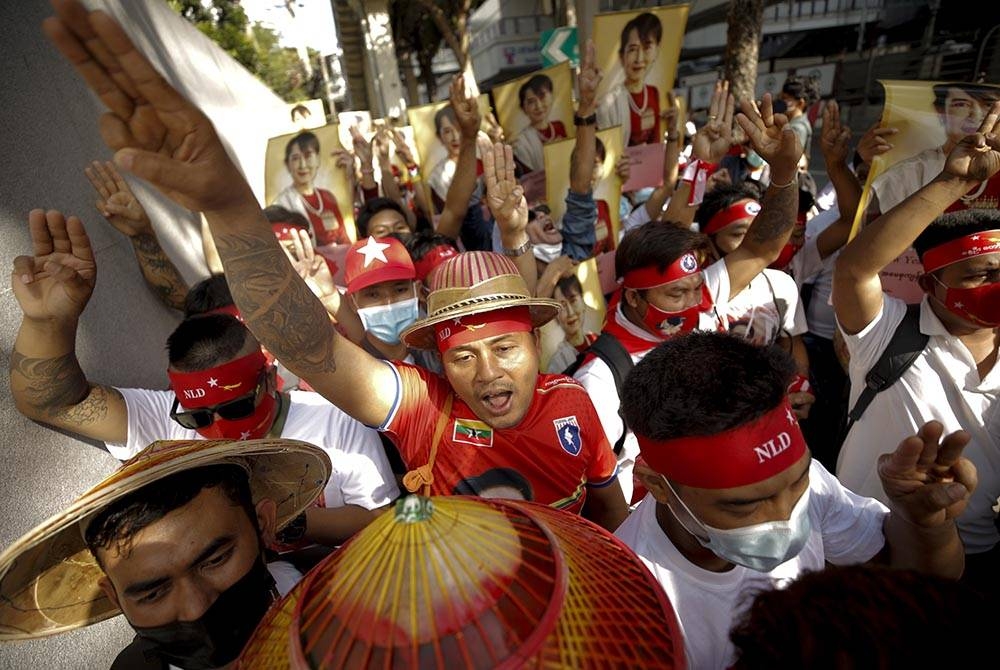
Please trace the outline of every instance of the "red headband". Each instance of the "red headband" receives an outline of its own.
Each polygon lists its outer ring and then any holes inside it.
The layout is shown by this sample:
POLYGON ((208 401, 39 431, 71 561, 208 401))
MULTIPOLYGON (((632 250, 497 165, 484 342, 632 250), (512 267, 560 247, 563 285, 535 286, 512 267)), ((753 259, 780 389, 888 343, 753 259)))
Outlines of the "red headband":
POLYGON ((425 254, 421 259, 414 262, 417 279, 424 283, 432 270, 446 260, 454 256, 457 256, 459 252, 451 245, 444 244, 435 247, 425 254))
POLYGON ((699 273, 700 267, 695 253, 687 252, 674 261, 661 272, 655 265, 647 266, 631 270, 625 273, 623 284, 625 288, 641 290, 663 285, 699 273))
POLYGON ((247 355, 209 369, 190 372, 181 372, 168 369, 167 373, 180 405, 188 409, 211 406, 253 392, 261 371, 267 364, 263 352, 258 350, 247 355))
POLYGON ((434 325, 437 347, 442 354, 452 348, 475 341, 515 332, 530 332, 533 328, 529 307, 520 306, 474 314, 448 320, 434 325))
POLYGON ((806 444, 791 407, 786 398, 774 409, 753 421, 717 434, 664 440, 658 441, 636 434, 642 457, 649 467, 682 485, 711 489, 734 488, 757 483, 785 471, 800 459, 806 451, 806 444))
POLYGON ((929 273, 948 265, 968 258, 986 254, 1000 252, 1000 230, 988 230, 954 239, 925 251, 922 260, 925 272, 929 273))
POLYGON ((702 232, 707 235, 714 234, 729 225, 749 217, 756 217, 761 208, 760 203, 754 200, 743 200, 733 204, 718 212, 710 218, 702 232))
POLYGON ((239 310, 235 304, 230 304, 204 312, 200 315, 203 316, 218 314, 225 314, 234 317, 242 323, 244 320, 239 310))

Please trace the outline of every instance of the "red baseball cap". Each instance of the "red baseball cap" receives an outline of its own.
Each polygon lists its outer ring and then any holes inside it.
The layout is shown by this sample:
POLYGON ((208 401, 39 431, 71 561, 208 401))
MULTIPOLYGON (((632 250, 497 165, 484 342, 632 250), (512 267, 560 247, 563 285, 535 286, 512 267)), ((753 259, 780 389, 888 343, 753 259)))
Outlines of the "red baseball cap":
POLYGON ((369 286, 383 282, 416 279, 416 272, 411 257, 403 244, 394 238, 390 237, 377 238, 369 237, 357 241, 351 246, 346 255, 344 276, 347 286, 347 293, 351 294, 369 286))

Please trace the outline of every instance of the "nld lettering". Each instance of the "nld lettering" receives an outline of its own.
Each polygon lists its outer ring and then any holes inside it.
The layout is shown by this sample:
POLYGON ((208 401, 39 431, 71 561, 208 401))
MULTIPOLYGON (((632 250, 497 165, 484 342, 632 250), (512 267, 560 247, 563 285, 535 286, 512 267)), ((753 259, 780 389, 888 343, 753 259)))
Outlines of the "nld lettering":
POLYGON ((184 389, 183 392, 184 398, 189 400, 193 399, 197 399, 205 397, 206 391, 202 388, 195 389, 184 389))
POLYGON ((791 445, 791 438, 787 432, 783 432, 757 447, 753 449, 758 458, 758 464, 775 457, 785 451, 791 445))

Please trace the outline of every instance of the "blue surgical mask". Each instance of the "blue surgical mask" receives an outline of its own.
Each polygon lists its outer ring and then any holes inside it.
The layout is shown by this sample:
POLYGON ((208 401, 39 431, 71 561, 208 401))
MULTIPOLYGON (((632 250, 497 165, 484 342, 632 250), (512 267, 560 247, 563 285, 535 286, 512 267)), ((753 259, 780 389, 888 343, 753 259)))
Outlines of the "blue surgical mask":
POLYGON ((358 308, 357 312, 366 331, 385 343, 393 345, 399 344, 401 333, 408 327, 415 322, 418 317, 418 304, 417 297, 388 304, 362 308, 358 308))
POLYGON ((701 545, 727 561, 764 573, 769 572, 800 553, 811 533, 811 524, 808 512, 809 488, 804 492, 796 503, 787 521, 774 521, 731 529, 720 529, 709 526, 698 520, 673 489, 664 476, 664 481, 686 512, 706 534, 706 538, 688 528, 668 505, 671 512, 682 526, 697 539, 701 545))

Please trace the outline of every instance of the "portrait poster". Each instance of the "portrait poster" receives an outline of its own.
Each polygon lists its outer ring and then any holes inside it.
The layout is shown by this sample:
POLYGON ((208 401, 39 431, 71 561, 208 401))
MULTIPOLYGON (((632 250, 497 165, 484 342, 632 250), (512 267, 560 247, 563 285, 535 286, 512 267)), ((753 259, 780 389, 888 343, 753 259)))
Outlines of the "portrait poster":
MULTIPOLYGON (((619 211, 621 192, 621 181, 615 173, 615 165, 622 153, 622 140, 619 127, 612 127, 597 132, 593 196, 599 213, 595 224, 596 242, 594 254, 598 259, 597 268, 607 268, 609 264, 600 262, 603 255, 613 253, 616 247, 620 228, 619 211)), ((566 211, 565 199, 570 187, 571 158, 576 140, 564 140, 545 145, 544 152, 546 171, 546 196, 553 220, 561 227, 562 219, 566 211)), ((609 277, 606 271, 601 273, 600 282, 603 288, 611 287, 614 283, 613 271, 609 277)), ((609 289, 602 293, 611 293, 609 289)))
POLYGON ((294 132, 299 130, 312 129, 326 125, 326 118, 324 105, 322 99, 311 99, 287 104, 290 122, 288 130, 294 132))
POLYGON ((338 126, 339 138, 342 146, 353 150, 353 139, 351 133, 351 126, 357 126, 361 134, 367 141, 371 142, 375 132, 370 112, 367 110, 357 110, 338 113, 338 126))
MULTIPOLYGON (((461 134, 448 100, 407 108, 409 124, 413 129, 413 134, 422 181, 429 201, 443 203, 455 171, 455 161, 459 152, 461 134)), ((485 118, 490 111, 488 95, 482 93, 478 98, 481 115, 485 118)), ((436 210, 440 211, 440 206, 435 205, 436 210)))
POLYGON ((356 238, 351 181, 345 168, 337 165, 333 154, 343 149, 339 139, 338 124, 331 124, 319 128, 278 136, 268 140, 265 162, 265 206, 278 205, 304 216, 309 223, 318 251, 323 252, 323 248, 332 245, 350 245, 356 238))
MULTIPOLYGON (((602 291, 598 274, 596 259, 591 258, 577 265, 575 274, 581 285, 583 306, 582 329, 584 333, 600 333, 603 328, 606 311, 606 306, 602 291)), ((566 312, 562 310, 558 316, 541 329, 541 345, 540 370, 544 371, 548 369, 549 362, 560 342, 567 337, 562 325, 565 321, 566 312)))
POLYGON ((544 169, 544 160, 542 150, 543 145, 553 141, 575 137, 574 112, 572 97, 573 82, 569 62, 562 63, 530 73, 494 87, 492 91, 499 122, 519 164, 522 174, 544 169))
MULTIPOLYGON (((851 237, 857 234, 873 194, 877 197, 879 212, 884 213, 930 181, 941 172, 950 149, 966 135, 975 133, 993 101, 1000 99, 1000 86, 956 82, 880 80, 885 92, 885 104, 882 116, 882 126, 898 128, 898 133, 888 138, 894 148, 874 158, 854 221, 851 237)), ((911 304, 919 302, 925 294, 916 282, 923 269, 912 247, 880 272, 884 292, 911 304)), ((1000 195, 1000 178, 996 177, 979 185, 946 210, 955 211, 968 208, 997 208, 1000 195)))
POLYGON ((662 142, 663 128, 660 114, 667 106, 667 92, 673 89, 689 10, 689 5, 681 4, 638 11, 633 10, 595 15, 593 33, 595 37, 597 64, 604 75, 597 92, 597 121, 600 128, 619 126, 625 147, 662 142))

